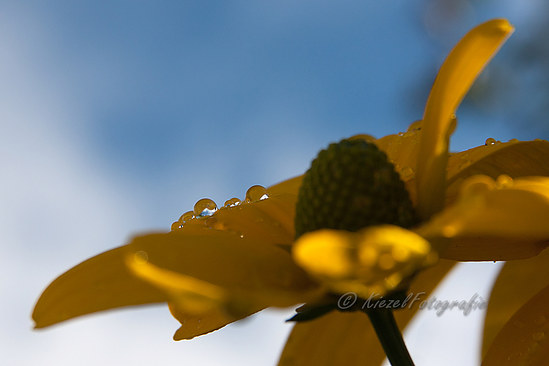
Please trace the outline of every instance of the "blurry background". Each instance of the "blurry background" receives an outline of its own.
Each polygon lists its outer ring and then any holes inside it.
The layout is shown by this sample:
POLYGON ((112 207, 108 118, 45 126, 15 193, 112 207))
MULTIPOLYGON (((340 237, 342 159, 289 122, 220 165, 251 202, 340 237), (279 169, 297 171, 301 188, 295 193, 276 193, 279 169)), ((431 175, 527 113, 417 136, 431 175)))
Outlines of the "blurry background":
MULTIPOLYGON (((283 322, 293 311, 267 311, 243 322, 189 342, 173 342, 171 338, 179 323, 161 306, 112 312, 72 321, 43 331, 32 331, 31 310, 41 291, 60 273, 92 255, 125 243, 134 233, 169 229, 171 223, 203 196, 221 203, 232 196, 243 197, 247 187, 256 184, 269 185, 304 172, 317 151, 332 142, 361 132, 380 136, 405 130, 410 122, 421 118, 427 94, 442 61, 456 41, 471 27, 493 17, 507 17, 518 29, 479 80, 458 113, 459 126, 451 145, 456 150, 483 144, 488 136, 501 140, 548 137, 547 110, 549 66, 545 2, 532 0, 436 1, 279 1, 275 3, 242 1, 110 1, 108 5, 90 1, 4 1, 0 3, 0 244, 2 251, 0 266, 0 343, 5 364, 34 365, 161 364, 171 362, 200 365, 275 364, 291 326, 283 322)), ((418 365, 476 365, 483 312, 478 311, 466 317, 455 311, 439 316, 425 310, 407 332, 409 347, 418 365)), ((498 263, 463 265, 436 297, 449 300, 467 300, 476 293, 486 298, 498 263)))

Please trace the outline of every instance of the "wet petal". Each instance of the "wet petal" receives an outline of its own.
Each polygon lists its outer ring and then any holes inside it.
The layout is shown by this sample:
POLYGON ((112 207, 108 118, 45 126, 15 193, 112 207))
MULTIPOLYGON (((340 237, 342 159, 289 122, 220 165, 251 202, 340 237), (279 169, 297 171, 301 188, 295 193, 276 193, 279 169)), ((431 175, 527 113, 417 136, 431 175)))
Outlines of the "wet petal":
POLYGON ((355 233, 339 230, 320 230, 305 234, 298 239, 293 248, 293 255, 297 263, 301 266, 313 277, 332 291, 336 293, 354 292, 365 299, 374 294, 383 295, 399 287, 403 281, 420 269, 435 262, 437 257, 432 253, 429 243, 415 233, 396 226, 385 225, 367 228, 355 233))
MULTIPOLYGON (((360 312, 346 313, 335 311, 315 320, 299 323, 295 325, 288 339, 278 364, 280 366, 319 366, 344 365, 349 366, 380 365, 385 358, 385 354, 380 345, 376 335, 366 315, 360 312)), ((442 260, 438 264, 419 273, 411 284, 410 292, 414 294, 421 294, 421 299, 425 300, 443 277, 449 272, 455 262, 442 260)), ((396 320, 402 330, 418 310, 418 305, 410 308, 395 311, 396 320)))
POLYGON ((214 230, 232 232, 252 240, 266 244, 290 246, 295 237, 294 226, 295 204, 298 196, 290 194, 281 194, 271 196, 268 198, 249 203, 244 203, 231 207, 222 208, 216 211, 213 215, 197 219, 193 219, 183 225, 184 228, 208 228, 214 230))
POLYGON ((505 174, 513 178, 529 176, 549 176, 549 164, 546 163, 549 159, 549 142, 544 140, 524 141, 512 140, 505 143, 497 142, 477 147, 463 152, 452 154, 449 158, 447 175, 448 179, 447 202, 453 202, 459 192, 459 188, 465 179, 471 176, 479 174, 490 176, 495 179, 500 175, 505 174))
POLYGON ((239 309, 246 312, 269 306, 289 306, 316 296, 317 286, 293 261, 288 252, 276 246, 266 245, 261 241, 241 236, 234 232, 209 229, 198 230, 192 226, 166 234, 153 234, 135 238, 130 245, 132 253, 139 253, 139 258, 132 255, 128 257, 129 264, 136 274, 167 293, 172 301, 192 313, 211 310, 217 303, 229 313, 239 313, 239 309))
POLYGON ((549 239, 549 226, 546 221, 549 216, 549 178, 540 177, 519 178, 513 181, 509 176, 500 176, 496 181, 486 176, 474 176, 465 181, 460 196, 455 204, 449 207, 416 230, 422 236, 439 247, 442 257, 457 260, 505 260, 526 258, 536 255, 547 246, 549 239))
POLYGON ((515 312, 529 299, 535 295, 545 287, 549 285, 549 251, 545 250, 535 257, 523 260, 510 261, 506 262, 496 280, 492 289, 486 314, 484 323, 483 338, 483 353, 484 355, 498 333, 515 312))
POLYGON ((547 305, 549 301, 549 286, 547 286, 532 298, 513 315, 496 337, 492 345, 489 349, 482 365, 485 366, 508 366, 522 365, 541 366, 546 365, 549 358, 549 308, 547 305))
POLYGON ((450 53, 442 66, 434 83, 426 105, 423 119, 422 134, 418 159, 417 174, 418 212, 422 218, 427 219, 433 214, 441 210, 444 204, 446 171, 448 155, 449 138, 455 126, 455 119, 453 115, 464 97, 479 74, 512 32, 513 28, 505 19, 495 19, 479 25, 465 35, 450 53))
POLYGON ((35 328, 41 328, 79 316, 105 310, 128 306, 164 302, 167 298, 165 294, 149 284, 133 276, 124 263, 127 247, 120 247, 98 255, 87 260, 69 270, 52 282, 41 295, 33 311, 33 318, 36 324, 35 328))

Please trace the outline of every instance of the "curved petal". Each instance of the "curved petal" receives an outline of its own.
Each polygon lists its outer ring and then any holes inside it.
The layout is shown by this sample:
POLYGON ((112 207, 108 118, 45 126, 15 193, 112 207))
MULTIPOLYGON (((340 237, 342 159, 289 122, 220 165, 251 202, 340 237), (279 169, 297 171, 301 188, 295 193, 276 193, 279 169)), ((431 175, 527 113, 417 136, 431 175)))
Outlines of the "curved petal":
POLYGON ((549 164, 546 163, 549 159, 549 142, 544 140, 524 141, 512 140, 505 143, 496 142, 478 147, 468 150, 450 155, 448 163, 448 169, 447 176, 448 186, 446 202, 449 203, 454 201, 464 180, 469 177, 480 174, 489 176, 495 179, 500 175, 505 174, 513 178, 529 176, 549 176, 549 164))
POLYGON ((509 176, 500 176, 496 181, 486 176, 476 176, 468 179, 464 184, 457 202, 417 229, 418 233, 432 243, 438 243, 441 257, 457 260, 505 260, 526 258, 536 255, 548 245, 549 237, 549 226, 546 221, 549 216, 549 178, 540 177, 519 178, 513 181, 509 176))
POLYGON ((441 210, 444 204, 446 171, 448 152, 449 138, 455 126, 455 119, 453 115, 474 81, 490 60, 513 31, 513 27, 505 19, 495 19, 482 24, 469 31, 452 50, 442 66, 434 83, 425 108, 421 140, 418 159, 417 173, 418 213, 424 220, 441 210))
POLYGON ((402 282, 421 269, 434 263, 437 259, 428 242, 416 234, 405 229, 395 226, 386 225, 366 228, 355 233, 339 230, 320 230, 302 235, 293 247, 293 255, 296 262, 321 283, 335 293, 353 292, 364 298, 385 294, 398 288, 402 282))
POLYGON ((49 285, 36 303, 33 313, 36 328, 41 328, 86 314, 127 306, 164 302, 167 298, 165 294, 149 284, 133 276, 124 263, 127 247, 120 247, 100 254, 85 261, 74 267, 60 276, 49 285))
POLYGON ((549 358, 549 308, 547 305, 549 301, 549 286, 546 286, 515 313, 506 324, 496 337, 492 345, 489 349, 482 365, 487 366, 508 366, 522 365, 541 366, 546 365, 549 358))
POLYGON ((549 251, 543 251, 539 255, 529 259, 512 261, 506 262, 499 274, 492 288, 484 322, 483 339, 483 356, 486 352, 498 333, 515 312, 527 301, 549 284, 549 251))
POLYGON ((288 252, 276 246, 268 245, 233 231, 226 231, 188 226, 180 230, 165 234, 152 234, 135 238, 128 247, 137 255, 128 255, 128 264, 134 273, 167 293, 171 301, 176 303, 187 311, 196 314, 219 306, 224 308, 229 314, 241 314, 269 306, 285 307, 309 300, 318 294, 318 287, 293 261, 288 252))
MULTIPOLYGON (((247 203, 245 201, 238 205, 230 207, 224 207, 218 210, 212 215, 193 219, 181 225, 185 230, 191 227, 198 228, 209 228, 213 230, 217 230, 234 232, 247 238, 262 243, 289 246, 293 242, 295 235, 294 226, 295 204, 298 196, 291 194, 280 194, 271 196, 269 198, 247 203)), ((175 229, 176 233, 182 229, 175 229)))
MULTIPOLYGON (((174 334, 173 339, 177 341, 182 340, 189 340, 197 336, 203 335, 212 332, 221 328, 228 324, 240 319, 240 317, 232 316, 218 308, 213 309, 207 312, 200 314, 193 314, 186 311, 174 303, 169 303, 169 308, 172 315, 181 322, 181 326, 174 334)), ((246 316, 251 315, 251 314, 246 314, 246 316)))
MULTIPOLYGON (((333 312, 311 321, 296 323, 288 339, 278 364, 280 366, 319 366, 344 365, 349 366, 380 365, 385 358, 385 354, 380 345, 376 335, 366 315, 360 312, 347 313, 341 312, 333 312)), ((410 291, 415 294, 421 293, 427 298, 430 293, 453 266, 455 262, 442 260, 438 264, 419 273, 412 283, 410 291)), ((412 306, 411 308, 395 311, 395 316, 400 328, 404 328, 417 311, 418 306, 412 306)))

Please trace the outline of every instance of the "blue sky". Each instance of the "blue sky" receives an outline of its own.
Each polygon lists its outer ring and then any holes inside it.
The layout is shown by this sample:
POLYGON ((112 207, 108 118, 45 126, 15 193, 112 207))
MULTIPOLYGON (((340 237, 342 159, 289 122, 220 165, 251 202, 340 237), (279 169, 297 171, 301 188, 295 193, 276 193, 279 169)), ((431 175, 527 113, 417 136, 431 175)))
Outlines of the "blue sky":
MULTIPOLYGON (((429 38, 422 26, 422 9, 410 1, 370 2, 346 1, 280 1, 273 5, 259 2, 179 1, 113 1, 106 5, 88 1, 5 1, 0 4, 0 146, 4 178, 0 181, 1 289, 3 295, 0 340, 12 364, 82 364, 145 364, 184 360, 201 364, 273 364, 290 327, 282 323, 289 312, 261 315, 245 323, 190 342, 171 342, 177 324, 163 307, 118 312, 77 320, 45 331, 31 332, 30 311, 41 290, 61 272, 90 256, 123 243, 135 233, 169 228, 170 224, 199 199, 207 196, 221 203, 232 196, 243 197, 249 185, 267 185, 304 172, 317 151, 331 142, 362 132, 378 136, 405 130, 408 124, 421 117, 426 90, 448 50, 468 28, 490 18, 506 16, 519 27, 531 13, 517 1, 488 2, 480 6, 469 4, 467 22, 441 40, 429 38)), ((481 145, 488 136, 507 141, 511 137, 534 138, 532 132, 501 125, 503 111, 487 112, 480 116, 465 110, 459 112, 460 125, 453 141, 455 149, 481 145)), ((432 330, 447 327, 449 349, 428 356, 435 359, 452 353, 463 356, 474 342, 465 343, 465 336, 478 331, 482 313, 467 317, 450 315, 439 318, 430 314, 432 330)), ((455 282, 444 296, 463 298, 489 290, 472 279, 483 276, 489 281, 495 266, 472 265, 468 279, 455 282)), ((418 350, 435 341, 416 334, 418 350)))

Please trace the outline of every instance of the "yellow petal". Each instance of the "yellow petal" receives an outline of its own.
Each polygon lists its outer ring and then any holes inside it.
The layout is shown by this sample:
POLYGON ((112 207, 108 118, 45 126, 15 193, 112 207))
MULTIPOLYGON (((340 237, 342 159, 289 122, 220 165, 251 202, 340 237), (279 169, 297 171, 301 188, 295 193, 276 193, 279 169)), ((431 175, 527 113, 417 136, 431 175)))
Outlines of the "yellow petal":
POLYGON ((174 303, 169 304, 170 311, 174 317, 180 321, 181 327, 176 332, 173 337, 175 341, 184 340, 188 340, 200 335, 203 335, 219 329, 224 326, 239 319, 239 317, 229 315, 220 309, 216 308, 202 314, 193 314, 189 313, 174 303))
MULTIPOLYGON (((170 300, 183 307, 190 298, 188 311, 193 312, 195 299, 205 305, 204 311, 210 310, 206 305, 211 299, 211 303, 219 302, 219 306, 225 306, 227 311, 232 312, 235 305, 246 310, 270 306, 289 306, 316 296, 317 286, 293 261, 288 252, 278 247, 244 236, 234 231, 224 231, 205 228, 201 230, 192 226, 166 234, 153 234, 135 238, 130 245, 132 251, 147 259, 144 265, 137 260, 137 266, 131 267, 141 276, 170 295, 170 300)), ((135 262, 135 257, 130 256, 129 260, 135 262)))
POLYGON ((33 318, 36 324, 35 328, 41 328, 79 316, 105 310, 127 306, 163 302, 167 300, 166 295, 146 282, 137 278, 130 273, 124 263, 126 247, 119 247, 93 257, 74 267, 53 281, 43 293, 39 299, 33 311, 33 318))
POLYGON ((426 105, 423 119, 422 136, 419 151, 417 170, 418 213, 425 220, 442 209, 444 203, 446 170, 448 151, 449 138, 455 123, 453 115, 464 97, 479 74, 512 32, 513 28, 505 19, 495 19, 479 25, 465 35, 450 53, 442 66, 434 83, 426 105))
POLYGON ((366 299, 372 295, 383 295, 399 287, 403 281, 420 269, 436 261, 436 256, 431 251, 429 243, 415 233, 396 226, 385 225, 367 228, 355 233, 338 230, 320 230, 305 234, 298 239, 293 248, 293 255, 297 263, 327 288, 336 293, 354 292, 366 299))
MULTIPOLYGON (((290 247, 293 242, 295 236, 294 223, 295 207, 297 196, 292 194, 281 194, 268 197, 270 198, 248 203, 244 203, 231 207, 225 207, 216 211, 213 215, 191 220, 184 224, 184 229, 189 231, 191 227, 200 230, 204 228, 208 228, 214 230, 228 231, 233 232, 260 243, 274 245, 290 247)), ((176 232, 182 229, 175 229, 176 232)))
MULTIPOLYGON (((278 364, 280 366, 321 366, 342 365, 349 366, 380 365, 385 358, 385 354, 380 345, 376 335, 366 315, 360 312, 346 313, 335 311, 315 320, 299 323, 295 325, 288 339, 278 364)), ((412 283, 410 290, 414 294, 424 293, 422 299, 428 298, 430 293, 456 262, 441 260, 434 266, 419 273, 412 283)), ((417 311, 419 306, 412 306, 412 308, 395 311, 395 316, 398 324, 402 330, 417 311)))
POLYGON ((375 141, 374 142, 379 148, 386 153, 389 159, 394 165, 402 180, 405 184, 411 200, 415 207, 417 204, 417 198, 415 182, 415 173, 420 143, 422 121, 416 121, 409 126, 407 132, 385 136, 375 141))
POLYGON ((484 355, 498 333, 515 312, 525 303, 525 301, 531 298, 545 287, 549 285, 549 251, 542 251, 538 256, 529 259, 510 261, 506 262, 498 276, 491 292, 484 323, 483 338, 483 355, 484 355))
POLYGON ((547 286, 532 298, 513 315, 496 337, 492 345, 489 349, 482 365, 487 366, 503 366, 507 365, 512 366, 521 365, 542 366, 547 365, 549 357, 549 308, 547 305, 549 301, 549 286, 547 286))
POLYGON ((549 240, 549 226, 546 221, 549 216, 549 178, 541 177, 520 178, 513 180, 507 176, 501 176, 496 181, 486 176, 474 176, 465 181, 458 201, 420 227, 416 231, 430 242, 438 245, 441 252, 441 257, 456 260, 506 260, 527 258, 537 254, 546 247, 549 240))
POLYGON ((450 155, 448 163, 448 180, 447 203, 453 202, 457 196, 459 188, 465 179, 471 176, 480 174, 489 176, 495 179, 500 175, 505 174, 513 178, 529 176, 549 176, 549 164, 546 163, 549 159, 549 142, 544 140, 524 141, 513 140, 503 143, 497 142, 450 155))

